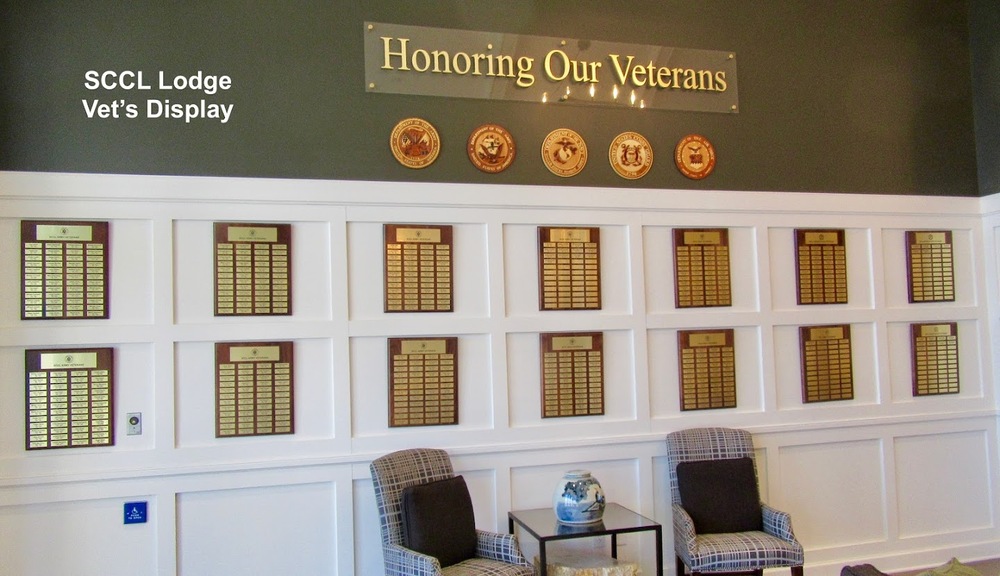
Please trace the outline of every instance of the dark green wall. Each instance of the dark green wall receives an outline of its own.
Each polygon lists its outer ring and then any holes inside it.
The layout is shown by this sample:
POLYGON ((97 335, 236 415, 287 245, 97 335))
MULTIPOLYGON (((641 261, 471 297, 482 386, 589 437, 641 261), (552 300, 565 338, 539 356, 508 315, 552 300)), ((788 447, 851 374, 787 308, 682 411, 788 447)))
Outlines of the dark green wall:
MULTIPOLYGON (((973 87, 970 71, 970 1, 904 0, 853 1, 762 0, 513 2, 380 0, 260 2, 256 0, 208 0, 202 1, 1 1, 0 170, 528 184, 683 189, 763 190, 978 196, 973 87), (612 109, 365 93, 361 23, 366 20, 406 24, 730 51, 738 53, 740 114, 612 109), (91 120, 84 113, 82 99, 100 97, 142 102, 156 93, 86 91, 84 72, 91 70, 131 70, 191 74, 199 70, 232 76, 234 89, 207 99, 236 104, 229 124, 154 119, 91 120), (398 119, 420 115, 436 126, 444 142, 438 162, 421 171, 402 167, 390 155, 388 135, 398 119), (473 127, 493 121, 511 130, 521 150, 509 170, 494 176, 477 171, 466 158, 464 144, 473 127), (591 159, 583 173, 567 180, 548 173, 537 152, 546 133, 561 126, 578 130, 591 146, 591 159), (625 181, 612 172, 603 152, 615 135, 626 130, 638 130, 650 140, 656 153, 653 169, 641 181, 625 181), (702 181, 687 180, 672 165, 671 153, 678 139, 689 133, 702 133, 714 143, 719 158, 714 173, 702 181)), ((976 9, 996 17, 997 9, 975 0, 976 9)), ((995 183, 998 168, 977 172, 995 183)), ((995 126, 982 144, 997 141, 995 126)), ((200 99, 187 92, 175 101, 200 99)))

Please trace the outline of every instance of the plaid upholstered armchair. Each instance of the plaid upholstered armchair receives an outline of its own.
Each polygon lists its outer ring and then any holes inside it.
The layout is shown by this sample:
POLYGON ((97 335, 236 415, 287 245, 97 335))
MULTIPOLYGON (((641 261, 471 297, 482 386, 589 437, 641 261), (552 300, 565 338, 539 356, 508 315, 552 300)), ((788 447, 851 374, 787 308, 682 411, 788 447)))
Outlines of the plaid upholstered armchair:
POLYGON ((692 574, 735 572, 752 572, 760 576, 764 568, 791 567, 792 576, 803 576, 804 550, 793 534, 790 516, 760 502, 757 482, 754 450, 751 436, 748 431, 725 428, 695 428, 672 433, 667 436, 667 454, 672 505, 677 574, 683 576, 686 565, 692 574))
POLYGON ((379 514, 386 576, 459 576, 471 575, 508 576, 531 576, 534 570, 524 559, 513 536, 479 530, 475 528, 470 498, 463 477, 455 476, 450 458, 445 450, 420 448, 397 451, 378 458, 372 462, 370 467, 379 514))

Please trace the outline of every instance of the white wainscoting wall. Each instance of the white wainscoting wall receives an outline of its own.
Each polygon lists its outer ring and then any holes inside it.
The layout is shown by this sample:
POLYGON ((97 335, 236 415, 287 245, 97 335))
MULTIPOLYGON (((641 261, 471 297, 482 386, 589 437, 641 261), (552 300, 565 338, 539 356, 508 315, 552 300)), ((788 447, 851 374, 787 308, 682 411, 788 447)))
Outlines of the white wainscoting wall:
MULTIPOLYGON (((810 574, 835 576, 843 565, 870 562, 887 571, 1000 556, 998 402, 1000 199, 397 183, 63 174, 0 173, 0 487, 0 576, 224 574, 381 575, 380 529, 367 464, 386 451, 421 446, 446 448, 471 486, 478 527, 506 531, 508 510, 548 506, 555 483, 566 469, 588 468, 601 482, 609 498, 663 522, 666 574, 674 574, 664 438, 672 430, 705 425, 744 427, 754 432, 763 499, 792 513, 810 574), (114 447, 25 451, 25 349, 114 347, 116 443, 114 447), (110 222, 110 318, 106 320, 21 321, 20 220, 103 220, 110 222), (215 438, 214 343, 258 340, 295 342, 295 435, 215 438), (213 317, 213 221, 292 223, 294 313, 287 317, 213 317), (444 335, 459 337, 459 424, 451 426, 388 428, 387 337, 444 335), (382 228, 384 223, 451 224, 454 231, 455 311, 443 314, 383 314, 382 228), (605 415, 546 419, 540 416, 539 333, 578 330, 604 333, 605 415), (537 226, 595 226, 600 228, 603 307, 600 311, 538 311, 537 226), (735 329, 738 407, 681 412, 678 397, 677 331, 701 328, 735 329), (733 305, 725 308, 675 309, 671 230, 679 227, 726 227, 730 235, 733 305), (797 327, 834 323, 851 324, 854 400, 802 403, 797 327), (793 239, 796 228, 837 228, 846 230, 849 304, 797 306, 793 239), (915 399, 911 391, 909 323, 954 321, 959 325, 960 393, 915 399), (948 303, 907 304, 904 236, 907 230, 950 230, 954 238, 956 300, 948 303), (148 523, 123 525, 123 504, 148 501, 148 523), (143 413, 143 434, 125 435, 125 413, 143 413)), ((621 538, 621 554, 654 573, 652 538, 647 534, 621 538)), ((607 548, 607 539, 574 542, 577 548, 607 548)), ((538 546, 522 538, 529 557, 538 546)))

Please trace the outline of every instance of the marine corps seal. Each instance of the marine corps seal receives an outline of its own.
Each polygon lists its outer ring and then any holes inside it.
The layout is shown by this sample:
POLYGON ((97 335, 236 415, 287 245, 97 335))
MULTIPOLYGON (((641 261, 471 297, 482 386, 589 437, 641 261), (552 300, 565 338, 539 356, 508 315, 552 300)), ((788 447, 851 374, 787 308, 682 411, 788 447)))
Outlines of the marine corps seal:
POLYGON ((570 129, 561 128, 551 131, 543 141, 541 152, 543 163, 553 173, 562 177, 570 177, 579 173, 585 166, 587 159, 587 148, 584 140, 579 134, 570 129))
POLYGON ((609 160, 616 173, 625 179, 638 179, 645 175, 651 167, 653 160, 653 155, 651 147, 647 139, 636 132, 624 132, 613 140, 609 149, 609 160))
POLYGON ((489 173, 498 173, 509 167, 515 158, 515 147, 514 142, 509 132, 501 126, 494 124, 484 124, 473 131, 468 141, 467 151, 472 164, 482 171, 489 173))
POLYGON ((423 168, 434 162, 440 150, 440 141, 436 129, 428 122, 419 118, 408 118, 399 122, 392 131, 390 139, 390 147, 395 158, 404 166, 416 169, 423 168))
POLYGON ((675 163, 680 172, 690 179, 702 179, 708 176, 714 168, 716 160, 715 150, 711 143, 703 136, 695 134, 684 136, 675 148, 675 163))

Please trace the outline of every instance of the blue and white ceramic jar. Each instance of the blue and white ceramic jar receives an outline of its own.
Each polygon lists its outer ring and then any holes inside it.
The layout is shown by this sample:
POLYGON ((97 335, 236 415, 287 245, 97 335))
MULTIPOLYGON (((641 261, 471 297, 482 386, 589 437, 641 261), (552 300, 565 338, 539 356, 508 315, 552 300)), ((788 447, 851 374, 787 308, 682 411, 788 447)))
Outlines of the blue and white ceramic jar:
POLYGON ((561 522, 569 524, 583 524, 597 522, 602 519, 605 506, 605 495, 599 482, 587 470, 572 470, 567 472, 558 483, 553 495, 553 506, 556 517, 561 522))

